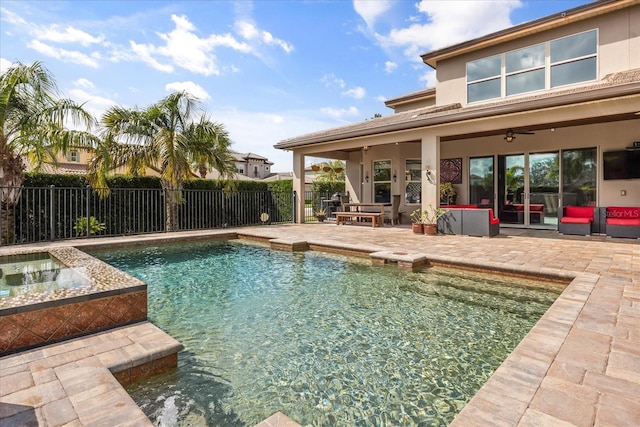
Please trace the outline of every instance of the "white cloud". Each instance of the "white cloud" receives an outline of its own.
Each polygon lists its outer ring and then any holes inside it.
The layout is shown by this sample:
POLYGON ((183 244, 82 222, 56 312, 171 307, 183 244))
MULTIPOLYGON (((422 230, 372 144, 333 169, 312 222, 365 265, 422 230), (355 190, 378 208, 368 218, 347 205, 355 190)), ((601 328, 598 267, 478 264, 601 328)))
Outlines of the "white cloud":
POLYGON ((81 30, 69 26, 62 30, 55 24, 48 27, 35 27, 31 33, 33 35, 38 39, 58 43, 79 43, 83 46, 88 46, 92 44, 100 43, 104 40, 104 36, 95 37, 81 30))
POLYGON ((184 82, 176 82, 170 83, 165 86, 165 90, 173 92, 179 92, 184 91, 189 93, 197 98, 201 101, 205 101, 210 99, 210 96, 204 88, 195 83, 190 81, 184 82))
POLYGON ((88 66, 94 68, 98 68, 98 63, 88 55, 77 51, 68 50, 51 46, 44 43, 38 40, 32 40, 27 46, 32 49, 33 49, 42 54, 65 62, 69 62, 88 66))
POLYGON ((382 103, 386 102, 388 98, 386 96, 380 95, 375 98, 378 102, 382 103))
POLYGON ((287 53, 294 51, 293 45, 281 39, 274 37, 270 32, 258 29, 255 25, 247 21, 241 21, 236 22, 234 26, 237 33, 247 40, 260 42, 272 46, 277 46, 287 53))
POLYGON ((0 58, 0 73, 3 73, 8 70, 11 65, 12 65, 12 61, 10 61, 4 58, 0 58))
POLYGON ((436 86, 437 81, 436 74, 435 70, 431 70, 433 69, 427 71, 420 76, 419 81, 424 82, 426 88, 431 88, 436 86))
POLYGON ((478 37, 511 26, 510 13, 523 5, 520 0, 500 0, 484 1, 470 0, 446 1, 436 1, 422 0, 417 6, 418 11, 429 21, 423 24, 414 23, 404 28, 394 28, 386 35, 376 34, 377 41, 385 48, 391 50, 402 49, 404 54, 411 60, 420 61, 419 55, 428 51, 478 37))
POLYGON ((96 118, 99 120, 106 111, 113 106, 118 104, 113 100, 89 93, 82 89, 74 88, 69 91, 69 97, 79 103, 84 104, 83 107, 96 118))
POLYGON ((90 81, 87 79, 81 78, 76 80, 72 83, 75 85, 86 89, 90 89, 94 88, 94 84, 90 81))
POLYGON ((3 20, 11 24, 20 25, 18 26, 30 25, 23 18, 9 10, 5 8, 0 8, 0 12, 2 19, 3 20))
POLYGON ((373 28, 377 18, 388 10, 391 6, 392 2, 388 0, 354 0, 353 5, 355 10, 362 18, 366 23, 369 28, 373 28))
POLYGON ((321 79, 320 81, 326 86, 324 87, 331 87, 336 86, 340 88, 345 88, 346 84, 344 80, 339 78, 332 73, 328 73, 330 74, 325 74, 321 79))
POLYGON ((347 109, 339 109, 331 107, 324 107, 319 110, 324 114, 338 119, 347 116, 356 116, 360 113, 357 108, 352 106, 347 109))
MULTIPOLYGON (((152 53, 156 50, 152 45, 138 44, 132 41, 130 41, 131 50, 137 57, 141 61, 149 65, 153 68, 159 71, 171 73, 174 69, 173 66, 169 64, 162 64, 153 58, 152 53)), ((128 59, 131 57, 125 56, 127 57, 122 57, 122 59, 128 59)))
POLYGON ((390 61, 386 61, 385 64, 385 72, 388 74, 390 74, 397 69, 398 65, 397 63, 390 61))
POLYGON ((356 99, 361 99, 366 95, 366 91, 364 88, 360 87, 356 87, 348 90, 342 93, 343 95, 355 98, 356 99))

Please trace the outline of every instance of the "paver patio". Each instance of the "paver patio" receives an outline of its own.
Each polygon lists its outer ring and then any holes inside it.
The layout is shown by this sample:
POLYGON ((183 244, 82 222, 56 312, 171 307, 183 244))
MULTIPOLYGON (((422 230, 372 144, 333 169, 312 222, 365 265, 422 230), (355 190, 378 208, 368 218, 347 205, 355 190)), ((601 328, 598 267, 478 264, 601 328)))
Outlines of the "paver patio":
MULTIPOLYGON (((465 236, 433 236, 415 235, 406 227, 337 226, 325 224, 267 226, 200 232, 192 232, 47 243, 39 247, 71 245, 81 248, 95 245, 136 243, 141 244, 153 241, 238 234, 253 239, 277 239, 281 242, 306 242, 310 248, 340 250, 350 253, 368 253, 386 251, 402 251, 426 256, 431 262, 456 263, 473 268, 487 268, 520 275, 543 275, 571 280, 565 291, 453 422, 454 426, 496 425, 515 426, 558 425, 593 426, 632 426, 640 424, 640 240, 574 236, 561 236, 556 231, 503 229, 500 236, 491 239, 465 236)), ((285 417, 277 414, 261 425, 293 424, 285 417)), ((6 416, 2 410, 6 392, 0 394, 0 420, 6 416)), ((68 401, 60 398, 61 411, 71 410, 68 401)), ((11 252, 12 247, 2 247, 0 255, 11 252)), ((5 372, 4 357, 0 362, 0 372, 5 372)))

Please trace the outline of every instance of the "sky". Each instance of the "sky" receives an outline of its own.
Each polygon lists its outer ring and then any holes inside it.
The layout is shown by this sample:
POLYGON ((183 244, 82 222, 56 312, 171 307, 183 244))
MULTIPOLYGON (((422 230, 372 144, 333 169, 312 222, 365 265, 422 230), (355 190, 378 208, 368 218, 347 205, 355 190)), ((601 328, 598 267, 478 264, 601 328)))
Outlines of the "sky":
POLYGON ((364 121, 378 114, 388 116, 394 112, 383 104, 385 100, 435 86, 435 71, 421 61, 421 54, 584 4, 590 1, 570 0, 447 0, 285 0, 196 1, 44 0, 0 0, 0 73, 14 62, 29 64, 39 60, 52 74, 62 96, 82 103, 98 120, 109 107, 145 108, 175 91, 187 91, 198 98, 208 118, 225 126, 229 133, 233 151, 258 153, 275 163, 271 171, 287 172, 292 170, 292 153, 272 148, 279 141, 312 132, 364 121))

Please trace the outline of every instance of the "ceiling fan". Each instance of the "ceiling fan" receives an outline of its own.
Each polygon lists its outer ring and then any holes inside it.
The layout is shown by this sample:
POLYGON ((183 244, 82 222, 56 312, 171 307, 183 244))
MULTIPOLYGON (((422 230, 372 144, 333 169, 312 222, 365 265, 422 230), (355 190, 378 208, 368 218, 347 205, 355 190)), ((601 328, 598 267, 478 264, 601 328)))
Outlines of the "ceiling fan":
POLYGON ((505 134, 505 138, 504 138, 508 143, 513 142, 514 139, 516 139, 515 135, 518 134, 528 135, 532 135, 536 133, 535 132, 524 130, 518 130, 508 129, 505 134))

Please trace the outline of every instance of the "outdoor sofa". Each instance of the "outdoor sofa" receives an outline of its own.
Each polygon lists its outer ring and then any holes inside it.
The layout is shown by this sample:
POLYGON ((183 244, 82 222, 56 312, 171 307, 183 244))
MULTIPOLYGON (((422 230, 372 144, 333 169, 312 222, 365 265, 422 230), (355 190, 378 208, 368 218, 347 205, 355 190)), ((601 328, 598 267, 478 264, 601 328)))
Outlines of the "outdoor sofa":
POLYGON ((438 220, 438 232, 445 234, 454 234, 474 236, 485 236, 492 237, 499 234, 500 224, 499 219, 495 218, 492 208, 480 208, 476 205, 447 205, 445 206, 440 206, 448 211, 438 220))
POLYGON ((574 235, 589 235, 591 234, 594 221, 595 208, 587 206, 565 206, 562 211, 562 216, 558 224, 558 231, 563 234, 574 235))
POLYGON ((611 237, 636 238, 640 238, 640 207, 606 207, 606 234, 611 237))

